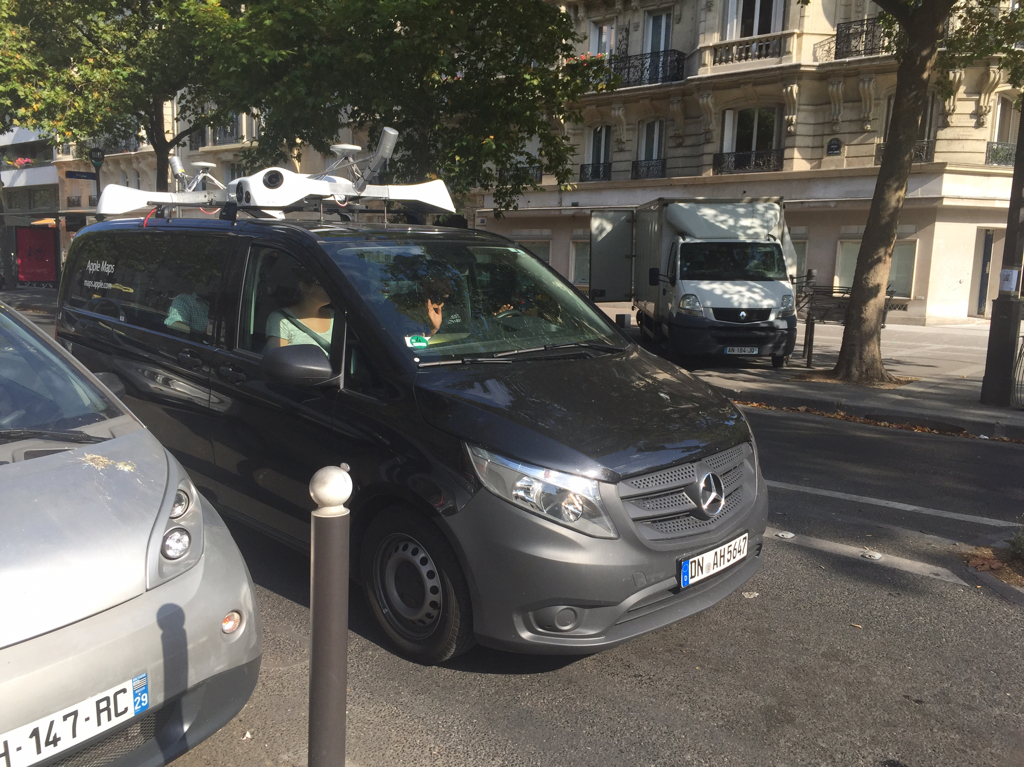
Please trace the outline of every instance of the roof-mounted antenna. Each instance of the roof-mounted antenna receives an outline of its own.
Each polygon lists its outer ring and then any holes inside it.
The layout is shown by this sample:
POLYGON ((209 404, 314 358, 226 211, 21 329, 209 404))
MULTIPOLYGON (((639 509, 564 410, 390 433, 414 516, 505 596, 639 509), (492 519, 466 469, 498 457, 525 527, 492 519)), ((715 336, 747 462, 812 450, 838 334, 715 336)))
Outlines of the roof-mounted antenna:
POLYGON ((362 147, 354 144, 332 144, 330 147, 332 153, 339 158, 321 174, 311 175, 311 178, 319 179, 328 176, 334 171, 344 166, 351 165, 355 162, 352 158, 359 152, 362 151, 362 147))
POLYGON ((394 128, 384 127, 377 148, 361 177, 355 181, 354 186, 356 192, 361 194, 366 188, 371 177, 378 172, 393 154, 398 138, 398 133, 394 128))
POLYGON ((217 167, 215 163, 207 162, 193 162, 191 165, 199 170, 186 188, 186 191, 195 191, 200 188, 202 182, 207 181, 211 182, 220 189, 225 189, 225 185, 212 175, 209 171, 217 167))

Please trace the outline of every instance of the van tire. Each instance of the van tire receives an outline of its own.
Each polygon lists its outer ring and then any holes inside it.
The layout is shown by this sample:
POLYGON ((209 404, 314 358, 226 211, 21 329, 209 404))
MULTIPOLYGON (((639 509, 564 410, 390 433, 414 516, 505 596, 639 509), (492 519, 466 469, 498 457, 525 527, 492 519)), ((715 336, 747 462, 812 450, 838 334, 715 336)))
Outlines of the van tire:
POLYGON ((771 363, 773 368, 781 368, 785 366, 787 361, 786 356, 782 355, 771 355, 771 363))
POLYGON ((362 544, 361 571, 365 592, 378 624, 398 652, 413 661, 429 665, 442 663, 470 649, 475 643, 472 627, 472 614, 469 590, 456 556, 441 531, 426 516, 398 505, 381 512, 369 525, 362 544))

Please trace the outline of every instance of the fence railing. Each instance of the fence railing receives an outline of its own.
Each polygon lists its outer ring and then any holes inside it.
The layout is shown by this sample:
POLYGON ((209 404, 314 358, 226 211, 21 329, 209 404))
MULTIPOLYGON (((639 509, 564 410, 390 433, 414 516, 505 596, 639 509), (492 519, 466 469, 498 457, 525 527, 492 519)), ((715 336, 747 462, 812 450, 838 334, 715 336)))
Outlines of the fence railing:
POLYGON ((582 164, 580 167, 580 182, 595 181, 611 181, 611 163, 599 163, 597 164, 582 164))
POLYGON ((747 172, 762 172, 781 171, 783 167, 784 155, 784 149, 773 149, 760 151, 746 152, 716 153, 713 158, 713 173, 717 175, 747 172))
POLYGON ((641 179, 662 178, 666 176, 666 159, 657 159, 653 160, 636 161, 632 162, 631 179, 641 179))
MULTIPOLYGON (((920 140, 915 143, 914 154, 912 162, 917 163, 928 163, 933 161, 935 144, 934 140, 920 140)), ((881 164, 885 146, 884 142, 876 144, 874 164, 879 165, 881 164)))
POLYGON ((836 24, 835 60, 857 57, 881 55, 886 53, 887 38, 884 29, 877 18, 859 20, 836 24))
POLYGON ((627 87, 679 81, 684 79, 685 54, 677 50, 667 50, 658 52, 628 56, 614 56, 610 64, 611 71, 620 78, 619 87, 627 87))
POLYGON ((1014 163, 1016 148, 1016 143, 992 142, 987 143, 985 164, 988 165, 1013 167, 1014 163))
POLYGON ((786 52, 786 43, 791 34, 787 32, 780 32, 766 35, 755 36, 717 43, 712 46, 711 64, 715 65, 780 57, 786 52))
POLYGON ((69 196, 66 198, 67 208, 81 208, 81 196, 79 195, 77 196, 69 196))
POLYGON ((89 207, 96 207, 98 203, 98 195, 90 195, 88 199, 89 203, 89 207))

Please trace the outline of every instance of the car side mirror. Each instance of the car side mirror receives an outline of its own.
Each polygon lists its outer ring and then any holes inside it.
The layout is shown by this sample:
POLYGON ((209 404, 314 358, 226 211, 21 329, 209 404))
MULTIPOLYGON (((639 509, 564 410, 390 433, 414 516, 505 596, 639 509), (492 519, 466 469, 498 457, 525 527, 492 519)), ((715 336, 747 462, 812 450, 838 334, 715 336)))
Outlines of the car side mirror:
POLYGON ((657 286, 660 281, 660 273, 659 268, 655 267, 650 269, 649 270, 649 278, 648 276, 650 286, 657 286))
POLYGON ((325 352, 319 345, 307 344, 294 344, 266 350, 260 365, 260 372, 267 381, 300 387, 310 387, 325 384, 335 377, 329 358, 325 352))

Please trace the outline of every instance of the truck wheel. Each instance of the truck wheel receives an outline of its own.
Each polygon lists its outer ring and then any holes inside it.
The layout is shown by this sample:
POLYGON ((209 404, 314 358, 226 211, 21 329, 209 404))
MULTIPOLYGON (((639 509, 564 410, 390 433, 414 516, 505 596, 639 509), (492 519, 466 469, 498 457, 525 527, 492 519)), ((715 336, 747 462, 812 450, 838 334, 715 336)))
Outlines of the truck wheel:
POLYGON ((784 355, 772 355, 771 358, 772 368, 781 368, 785 366, 787 360, 784 355))
POLYGON ((362 547, 361 565, 364 587, 376 620, 398 652, 414 661, 425 664, 439 664, 471 648, 475 642, 472 630, 471 602, 468 587, 456 557, 442 533, 424 516, 406 508, 394 507, 379 514, 369 525, 362 547))

